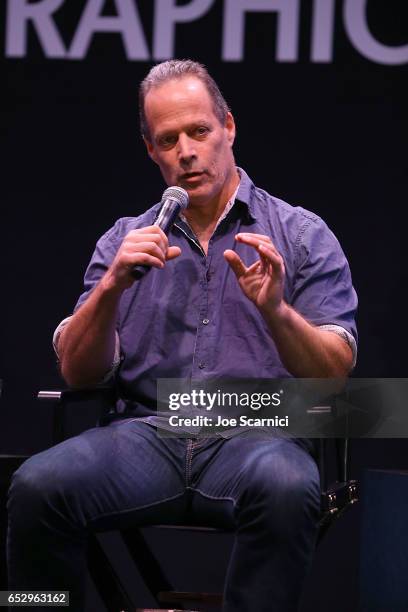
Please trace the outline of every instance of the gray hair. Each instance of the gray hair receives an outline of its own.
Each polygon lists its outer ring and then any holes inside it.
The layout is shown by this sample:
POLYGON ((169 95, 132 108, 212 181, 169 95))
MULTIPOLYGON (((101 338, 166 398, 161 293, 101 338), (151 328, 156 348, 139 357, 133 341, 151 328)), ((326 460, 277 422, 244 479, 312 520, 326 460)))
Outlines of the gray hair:
POLYGON ((214 80, 209 74, 205 66, 197 62, 190 60, 170 60, 160 63, 153 67, 145 78, 141 83, 139 89, 139 110, 140 124, 142 135, 148 139, 150 138, 149 129, 145 113, 145 99, 147 94, 152 88, 157 87, 167 81, 174 79, 179 79, 189 76, 193 76, 201 80, 205 86, 213 102, 214 112, 221 124, 224 126, 229 108, 219 88, 214 80))

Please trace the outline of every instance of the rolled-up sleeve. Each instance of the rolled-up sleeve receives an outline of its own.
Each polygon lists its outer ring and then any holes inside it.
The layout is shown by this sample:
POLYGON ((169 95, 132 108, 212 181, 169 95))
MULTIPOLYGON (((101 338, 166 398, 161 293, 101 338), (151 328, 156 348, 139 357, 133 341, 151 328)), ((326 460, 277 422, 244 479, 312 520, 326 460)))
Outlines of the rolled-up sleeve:
MULTIPOLYGON (((101 381, 101 383, 104 383, 111 379, 115 374, 121 362, 122 357, 120 347, 120 341, 118 332, 116 330, 115 335, 115 348, 114 357, 110 368, 101 381)), ((63 330, 72 318, 72 314, 62 320, 58 325, 54 332, 52 342, 54 351, 59 362, 59 357, 60 359, 58 345, 60 336, 63 330)))
POLYGON ((311 323, 324 329, 342 335, 353 351, 353 365, 355 364, 357 349, 357 332, 355 318, 358 304, 356 292, 353 287, 349 265, 340 244, 328 226, 319 218, 315 217, 306 221, 298 237, 296 274, 294 279, 291 305, 311 323), (347 334, 341 333, 342 328, 347 334))

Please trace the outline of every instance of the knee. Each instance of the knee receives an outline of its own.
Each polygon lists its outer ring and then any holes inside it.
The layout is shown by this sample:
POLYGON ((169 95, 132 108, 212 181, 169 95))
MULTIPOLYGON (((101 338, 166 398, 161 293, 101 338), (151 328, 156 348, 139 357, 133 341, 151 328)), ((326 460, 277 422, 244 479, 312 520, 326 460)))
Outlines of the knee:
POLYGON ((273 453, 261 452, 254 462, 248 474, 247 493, 250 503, 265 511, 264 515, 272 520, 275 524, 279 523, 295 525, 296 521, 302 520, 306 514, 317 521, 320 508, 320 481, 317 467, 313 459, 303 451, 297 448, 295 453, 289 452, 273 453))
POLYGON ((10 517, 16 519, 20 517, 25 521, 35 520, 36 515, 41 513, 45 506, 55 501, 58 494, 58 490, 61 485, 55 477, 49 464, 38 459, 34 456, 24 462, 13 475, 8 494, 8 510, 10 517))
POLYGON ((32 462, 33 457, 25 461, 13 474, 9 491, 9 503, 29 503, 30 500, 42 494, 47 480, 44 476, 44 469, 37 469, 36 464, 32 462))

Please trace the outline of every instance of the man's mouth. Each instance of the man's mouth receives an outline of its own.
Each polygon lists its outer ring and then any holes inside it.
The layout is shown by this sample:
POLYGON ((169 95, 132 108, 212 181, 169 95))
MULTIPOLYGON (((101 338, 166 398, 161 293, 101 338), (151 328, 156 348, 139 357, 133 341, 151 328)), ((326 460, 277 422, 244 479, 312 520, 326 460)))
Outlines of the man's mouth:
POLYGON ((183 182, 193 182, 197 180, 203 176, 204 172, 188 172, 180 176, 180 180, 183 182))

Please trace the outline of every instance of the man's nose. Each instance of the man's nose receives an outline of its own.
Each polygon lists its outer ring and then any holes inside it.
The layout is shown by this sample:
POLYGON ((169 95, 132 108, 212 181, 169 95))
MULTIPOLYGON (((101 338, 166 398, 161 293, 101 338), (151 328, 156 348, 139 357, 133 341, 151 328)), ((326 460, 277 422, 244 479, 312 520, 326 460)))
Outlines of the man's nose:
POLYGON ((178 141, 178 153, 180 162, 185 164, 191 162, 197 155, 195 144, 195 141, 185 134, 180 134, 178 141))

